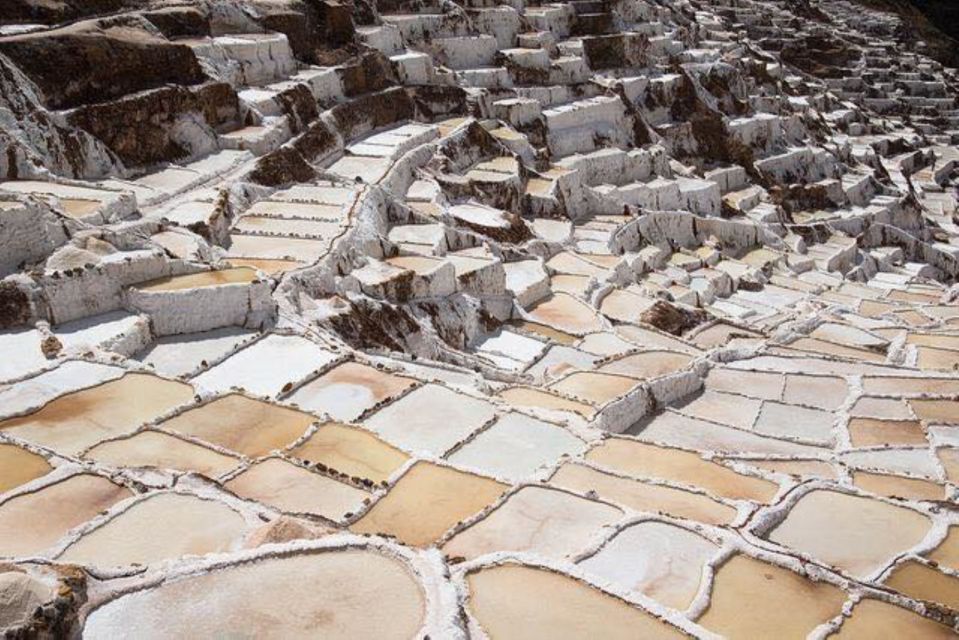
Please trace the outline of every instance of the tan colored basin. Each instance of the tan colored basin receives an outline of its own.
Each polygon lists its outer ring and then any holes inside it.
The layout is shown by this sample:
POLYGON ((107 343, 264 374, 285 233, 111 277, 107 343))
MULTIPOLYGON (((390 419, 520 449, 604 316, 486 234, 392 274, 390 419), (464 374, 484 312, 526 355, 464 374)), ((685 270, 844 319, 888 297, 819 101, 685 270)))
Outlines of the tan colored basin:
POLYGON ((146 374, 129 373, 120 378, 100 385, 64 395, 48 403, 38 411, 28 415, 0 422, 0 430, 28 441, 49 447, 63 454, 75 454, 100 441, 129 432, 180 405, 190 402, 193 398, 193 388, 186 384, 167 380, 146 374))
POLYGON ((683 634, 644 611, 576 580, 547 570, 515 565, 500 565, 470 574, 467 579, 470 592, 468 603, 469 610, 490 637, 499 640, 545 638, 552 640, 593 639, 597 640, 683 638, 683 634))
POLYGON ((176 431, 251 457, 260 457, 275 449, 281 449, 291 444, 303 435, 311 424, 316 420, 312 415, 236 394, 231 394, 185 412, 160 424, 161 428, 176 431))
POLYGON ((198 555, 229 550, 232 544, 241 538, 246 528, 244 519, 235 511, 222 503, 168 492, 142 500, 108 522, 87 534, 69 547, 58 557, 59 561, 103 567, 122 566, 134 564, 146 565, 163 560, 189 555, 198 555))
POLYGON ((605 441, 587 454, 587 459, 608 468, 637 477, 656 478, 701 487, 718 496, 733 499, 743 499, 766 502, 772 499, 778 490, 778 486, 766 480, 743 475, 725 467, 705 460, 696 454, 676 449, 670 449, 620 438, 612 438, 605 441))
POLYGON ((73 528, 91 519, 118 502, 132 495, 129 490, 101 477, 88 474, 81 474, 56 483, 38 491, 18 496, 0 505, 0 556, 25 556, 37 554, 49 548, 73 528))
POLYGON ((404 543, 416 546, 426 546, 433 542, 454 524, 478 512, 490 504, 508 487, 504 484, 482 477, 426 462, 419 462, 406 473, 384 498, 380 499, 364 517, 351 527, 357 533, 386 534, 394 536, 404 543))
POLYGON ((816 490, 805 495, 795 504, 784 521, 770 533, 769 539, 838 567, 858 577, 863 577, 879 569, 897 554, 907 550, 920 542, 931 527, 930 519, 914 511, 872 499, 824 490, 816 490))
POLYGON ((787 639, 803 639, 817 626, 839 614, 846 597, 845 593, 830 584, 812 581, 790 571, 738 554, 724 563, 718 570, 715 576, 709 607, 697 622, 708 629, 732 639, 776 638, 787 639))
POLYGON ((14 445, 0 443, 0 494, 15 488, 42 476, 49 472, 52 468, 48 462, 41 456, 14 445))
POLYGON ((94 611, 88 619, 82 635, 91 640, 131 636, 143 640, 170 638, 322 638, 326 640, 373 638, 380 640, 407 640, 417 635, 423 623, 425 600, 421 589, 407 568, 398 561, 370 551, 347 550, 260 560, 166 583, 154 589, 127 595, 94 611), (291 588, 291 576, 303 588, 291 588))
POLYGON ((386 480, 408 460, 409 456, 359 427, 352 427, 336 423, 327 423, 322 426, 303 443, 291 450, 291 455, 309 462, 321 464, 328 468, 348 475, 379 482, 386 480))
POLYGON ((232 284, 247 284, 256 279, 256 270, 248 267, 235 267, 216 271, 208 271, 192 274, 166 277, 135 285, 138 290, 148 292, 166 292, 232 284))

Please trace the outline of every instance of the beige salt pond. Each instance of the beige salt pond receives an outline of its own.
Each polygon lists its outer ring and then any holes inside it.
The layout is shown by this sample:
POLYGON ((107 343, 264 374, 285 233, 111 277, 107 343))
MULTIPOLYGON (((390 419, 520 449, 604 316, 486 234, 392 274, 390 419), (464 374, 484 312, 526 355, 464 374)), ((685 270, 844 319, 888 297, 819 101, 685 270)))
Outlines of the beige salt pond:
POLYGON ((539 303, 528 312, 529 317, 532 321, 555 328, 566 333, 581 335, 603 329, 603 324, 591 307, 571 296, 559 293, 554 295, 539 303))
POLYGON ((460 532, 444 545, 443 550, 448 557, 462 557, 470 560, 487 553, 506 551, 531 553, 554 559, 568 557, 585 546, 592 536, 604 527, 614 523, 622 517, 623 512, 614 507, 557 490, 538 487, 524 487, 515 493, 483 519, 460 532))
POLYGON ((907 609, 873 599, 864 599, 854 606, 850 618, 844 621, 838 633, 828 636, 836 640, 852 640, 876 638, 909 638, 940 639, 955 638, 955 632, 947 627, 907 609))
POLYGON ((392 443, 409 451, 425 450, 435 455, 441 455, 494 417, 495 413, 492 405, 486 401, 461 394, 435 384, 428 384, 414 390, 391 404, 384 407, 364 420, 365 425, 392 443))
POLYGON ((550 385, 549 389, 590 403, 599 406, 625 394, 640 384, 639 380, 625 376, 591 372, 575 372, 550 385))
POLYGON ((498 397, 514 407, 525 407, 543 409, 549 411, 556 411, 573 413, 588 419, 595 415, 595 410, 592 406, 537 389, 529 387, 512 387, 499 392, 498 397))
POLYGON ((587 453, 587 460, 612 470, 638 477, 656 478, 700 487, 719 497, 769 502, 778 492, 778 485, 763 479, 746 476, 720 465, 704 460, 697 454, 677 449, 670 449, 620 438, 610 438, 587 453))
POLYGON ((132 495, 129 490, 104 478, 88 474, 80 474, 58 482, 37 491, 18 496, 0 504, 0 557, 9 557, 35 555, 49 548, 73 528, 95 517, 118 502, 132 495))
POLYGON ((825 582, 814 582, 790 571, 743 555, 736 555, 722 564, 715 575, 708 609, 696 622, 712 631, 734 639, 770 638, 803 639, 816 627, 839 614, 846 599, 845 592, 825 582))
POLYGON ((320 464, 335 471, 379 483, 386 480, 409 459, 408 455, 377 438, 372 434, 360 428, 334 423, 328 423, 323 425, 299 445, 290 451, 290 455, 311 463, 320 464))
POLYGON ((801 477, 808 477, 834 479, 838 478, 836 470, 830 463, 814 460, 774 460, 770 461, 754 460, 742 460, 741 463, 759 469, 772 472, 801 477))
POLYGON ((707 389, 742 394, 755 398, 770 400, 780 400, 782 396, 785 380, 782 374, 777 373, 745 371, 723 368, 715 368, 710 370, 705 382, 707 389))
POLYGON ((235 267, 216 271, 206 271, 193 274, 165 277, 135 285, 136 289, 146 292, 162 292, 179 291, 198 288, 236 284, 248 284, 256 279, 256 270, 248 267, 235 267))
POLYGON ((246 529, 245 521, 237 512, 222 503, 174 493, 165 493, 146 498, 99 527, 87 533, 58 556, 58 561, 102 567, 124 566, 133 564, 146 565, 177 557, 227 551, 240 540, 246 529))
POLYGON ((915 561, 906 561, 896 566, 889 577, 884 581, 885 585, 909 596, 917 599, 944 605, 954 610, 959 610, 959 579, 948 575, 934 568, 915 561))
POLYGON ((422 590, 409 571, 400 561, 367 550, 343 550, 263 559, 166 582, 159 587, 126 595, 93 611, 82 633, 88 639, 135 637, 143 640, 177 637, 209 638, 220 637, 294 638, 317 637, 328 639, 376 638, 382 640, 407 640, 417 635, 424 622, 425 600, 422 590), (291 575, 298 581, 305 588, 291 588, 291 575))
POLYGON ((883 496, 903 499, 936 501, 945 499, 945 488, 931 481, 858 471, 854 471, 852 475, 854 485, 865 491, 883 496))
POLYGON ((316 419, 308 414, 236 394, 230 394, 196 408, 191 409, 162 423, 158 427, 196 438, 253 458, 263 456, 276 449, 282 449, 299 439, 316 419))
POLYGON ((70 198, 59 198, 58 200, 61 210, 68 216, 75 219, 81 219, 97 212, 103 205, 102 201, 90 199, 70 198))
POLYGON ((254 465, 226 483, 225 487, 240 496, 286 512, 318 515, 336 521, 358 511, 368 496, 366 492, 354 487, 279 459, 268 459, 254 465))
POLYGON ((45 458, 15 445, 0 443, 0 494, 15 488, 42 476, 49 472, 52 468, 45 458))
POLYGON ((578 341, 578 337, 559 330, 553 327, 533 322, 521 320, 514 320, 507 323, 509 325, 523 331, 535 334, 538 336, 550 339, 562 345, 571 345, 578 341))
POLYGON ((499 418, 490 428, 481 432, 464 446, 456 450, 448 459, 455 464, 468 468, 475 468, 494 476, 516 481, 523 479, 541 468, 553 464, 561 455, 574 455, 584 448, 583 442, 559 426, 537 420, 523 414, 511 412, 499 418))
POLYGON ((337 420, 350 421, 357 419, 364 411, 385 400, 400 394, 414 385, 416 380, 390 374, 356 362, 346 362, 303 386, 285 400, 309 411, 320 414, 325 413, 337 420))
POLYGON ((241 258, 229 258, 229 265, 240 268, 249 268, 261 271, 272 276, 281 274, 304 266, 303 262, 293 260, 273 259, 241 258))
POLYGON ((496 500, 507 489, 505 485, 490 479, 426 462, 419 462, 412 467, 383 498, 376 502, 367 514, 350 528, 357 533, 385 534, 394 536, 402 542, 414 546, 427 546, 436 540, 454 524, 480 511, 496 500))
POLYGON ((593 639, 600 640, 681 638, 685 635, 641 609, 571 578, 547 570, 517 565, 501 565, 483 569, 467 576, 469 591, 468 610, 489 636, 498 640, 542 638, 553 640, 593 639))
POLYGON ((915 399, 908 401, 913 411, 918 418, 928 423, 945 423, 952 424, 959 423, 959 402, 950 400, 915 399))
POLYGON ((594 555, 581 562, 579 566, 588 572, 615 583, 622 588, 642 593, 665 605, 681 610, 687 609, 700 589, 705 564, 716 555, 719 549, 717 545, 686 529, 659 522, 647 521, 630 527, 618 533, 594 555))
POLYGON ((945 538, 935 550, 926 555, 930 560, 935 562, 944 567, 955 570, 959 570, 959 527, 955 526, 951 526, 948 530, 945 538))
POLYGON ((132 436, 102 443, 89 450, 84 458, 115 467, 148 467, 186 472, 194 472, 214 477, 236 467, 239 463, 238 459, 158 431, 143 431, 132 436))
POLYGON ((688 366, 693 359, 690 355, 666 351, 649 351, 626 356, 603 366, 599 369, 602 373, 607 373, 624 375, 639 379, 650 379, 674 373, 688 366))
POLYGON ((603 499, 641 512, 662 513, 715 525, 730 524, 736 517, 736 509, 702 495, 670 487, 646 483, 610 474, 579 464, 570 462, 562 465, 550 480, 550 484, 584 494, 593 491, 603 499))
POLYGON ((127 433, 180 405, 193 401, 193 388, 186 384, 167 380, 146 374, 129 373, 116 380, 58 397, 34 413, 0 422, 0 431, 69 455, 75 454, 100 441, 127 433))
POLYGON ((850 419, 847 427, 853 447, 865 447, 889 444, 918 445, 923 445, 927 444, 925 432, 919 422, 911 420, 887 420, 859 417, 850 419))
POLYGON ((817 490, 804 495, 792 508, 784 521, 767 536, 770 540, 811 556, 859 577, 864 577, 880 569, 896 555, 913 547, 923 539, 931 527, 931 520, 914 511, 872 499, 831 491, 817 490))

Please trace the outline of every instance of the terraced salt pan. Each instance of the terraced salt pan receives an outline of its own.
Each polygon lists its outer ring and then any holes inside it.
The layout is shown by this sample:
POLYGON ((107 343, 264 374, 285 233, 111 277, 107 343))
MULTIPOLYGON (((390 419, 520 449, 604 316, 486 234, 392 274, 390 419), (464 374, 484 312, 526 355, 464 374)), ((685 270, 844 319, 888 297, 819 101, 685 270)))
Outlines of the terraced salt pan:
POLYGON ((162 428, 186 435, 253 458, 264 456, 276 449, 283 449, 302 437, 310 425, 317 420, 312 415, 237 394, 230 394, 184 412, 157 425, 162 428))
POLYGON ((937 501, 945 499, 945 488, 931 481, 889 475, 855 471, 852 475, 854 485, 864 490, 878 495, 900 499, 937 501))
POLYGON ((838 633, 828 636, 837 640, 852 640, 864 638, 903 638, 946 639, 955 637, 955 632, 945 626, 906 609, 874 599, 864 599, 855 605, 849 618, 844 621, 838 633))
POLYGON ((765 401, 754 426, 755 431, 762 434, 780 437, 791 437, 818 445, 830 445, 834 442, 833 425, 835 418, 831 412, 810 408, 774 402, 765 401))
POLYGON ((256 270, 244 267, 237 267, 214 271, 206 271, 194 274, 166 277, 135 285, 136 289, 146 292, 159 292, 180 291, 198 288, 236 284, 248 284, 256 279, 256 270))
POLYGON ((831 411, 838 409, 845 401, 848 391, 846 383, 842 378, 789 375, 786 378, 783 400, 788 403, 805 405, 831 411))
POLYGON ((727 393, 711 391, 706 391, 685 404, 679 409, 682 413, 697 418, 710 420, 741 428, 751 429, 763 406, 762 402, 754 399, 727 393))
POLYGON ((427 384, 404 396, 395 402, 381 409, 365 420, 364 424, 390 442, 408 451, 425 451, 438 456, 442 455, 457 443, 495 417, 494 407, 488 402, 453 392, 435 384, 427 384))
POLYGON ((279 459, 273 458, 259 462, 224 484, 227 488, 242 497, 259 502, 285 512, 319 515, 335 521, 341 520, 348 514, 356 513, 369 495, 364 491, 279 459))
POLYGON ((959 402, 951 400, 913 399, 908 402, 917 418, 928 423, 951 424, 959 424, 959 402))
POLYGON ((0 504, 0 557, 11 557, 36 555, 49 548, 73 528, 95 517, 118 502, 131 496, 132 492, 101 477, 88 474, 80 474, 55 483, 34 492, 19 495, 0 504))
POLYGON ((941 566, 955 570, 959 570, 959 527, 953 526, 948 529, 945 538, 938 547, 927 555, 929 559, 936 562, 941 566))
POLYGON ((555 345, 548 348, 548 351, 531 366, 526 369, 526 373, 537 379, 543 379, 550 380, 559 378, 575 370, 591 370, 597 361, 597 357, 584 351, 564 346, 555 345))
POLYGON ((529 387, 515 387, 502 390, 497 396, 514 407, 538 408, 549 411, 566 412, 589 418, 595 414, 595 409, 590 405, 565 398, 561 396, 529 387))
POLYGON ((35 410, 64 394, 86 388, 92 387, 106 381, 119 378, 126 373, 124 369, 82 361, 68 361, 56 368, 0 390, 0 412, 7 416, 35 410))
POLYGON ((84 637, 94 640, 122 635, 146 639, 177 637, 260 637, 267 638, 318 637, 343 640, 362 637, 403 640, 416 636, 424 622, 425 599, 421 589, 406 567, 397 560, 367 550, 343 550, 264 559, 167 582, 155 588, 126 595, 93 611, 84 627, 84 637), (290 575, 317 588, 289 589, 290 575))
POLYGON ((583 442, 560 427, 518 413, 512 412, 499 418, 493 426, 481 432, 472 440, 449 456, 449 461, 462 466, 483 470, 491 475, 515 481, 527 477, 541 467, 553 464, 561 455, 574 455, 584 448, 583 442))
POLYGON ((851 418, 848 423, 847 427, 853 447, 865 447, 890 444, 911 445, 923 445, 927 444, 925 432, 919 422, 910 420, 885 420, 870 418, 851 418))
POLYGON ((136 358, 162 375, 174 377, 194 374, 206 363, 214 362, 226 356, 244 342, 256 336, 256 332, 236 327, 223 327, 206 332, 162 337, 141 353, 137 354, 136 358))
POLYGON ((0 494, 15 488, 40 477, 52 470, 52 466, 41 456, 15 445, 0 443, 0 494))
POLYGON ((891 394, 895 395, 918 394, 942 394, 946 395, 959 394, 959 379, 937 378, 924 377, 920 378, 914 377, 866 377, 863 381, 864 392, 872 394, 891 394))
POLYGON ((768 535, 769 540, 809 555, 859 577, 865 577, 880 569, 896 555, 917 545, 925 536, 931 527, 931 520, 914 511, 872 499, 824 490, 816 490, 805 495, 793 506, 785 520, 768 535))
POLYGON ((408 455, 384 442, 362 428, 333 423, 328 423, 323 425, 300 444, 291 450, 288 454, 309 463, 314 463, 350 476, 369 480, 378 483, 386 480, 409 459, 408 455))
POLYGON ((335 360, 335 355, 321 349, 314 343, 302 337, 271 334, 252 345, 243 349, 218 365, 194 378, 194 382, 200 388, 216 392, 229 391, 234 385, 256 395, 274 397, 280 393, 286 384, 298 382, 335 360))
POLYGON ((580 567, 590 573, 612 582, 621 588, 642 593, 667 606, 683 610, 691 604, 699 590, 705 565, 715 556, 719 549, 717 545, 688 530, 664 523, 649 521, 631 526, 619 532, 594 555, 581 562, 580 567))
POLYGON ((830 450, 820 447, 789 442, 748 432, 743 430, 691 418, 668 411, 657 416, 650 422, 636 426, 629 431, 643 440, 679 447, 694 448, 723 453, 734 454, 782 455, 801 457, 816 457, 830 450))
POLYGON ((603 330, 602 322, 591 308, 570 295, 558 293, 540 302, 528 312, 529 319, 538 323, 553 327, 567 333, 581 335, 588 333, 603 330))
POLYGON ((624 515, 619 509, 602 503, 588 500, 562 491, 533 486, 522 488, 480 521, 459 533, 443 546, 446 556, 471 559, 490 553, 501 551, 526 552, 552 559, 561 559, 573 555, 604 527, 615 523, 624 515))
POLYGON ((636 477, 655 478, 703 488, 714 495, 731 499, 739 499, 768 502, 775 496, 779 488, 776 484, 763 479, 743 475, 721 465, 704 460, 697 454, 687 451, 665 448, 621 438, 609 438, 588 452, 585 459, 611 470, 636 477))
POLYGON ((879 471, 894 474, 918 476, 928 478, 937 478, 939 473, 939 467, 932 452, 926 448, 915 448, 907 449, 886 448, 882 449, 858 450, 847 451, 840 454, 840 459, 848 466, 852 468, 879 471))
POLYGON ((274 259, 262 258, 243 258, 231 257, 228 261, 231 266, 238 267, 246 267, 258 270, 270 276, 278 276, 284 273, 304 266, 303 262, 295 260, 274 259))
POLYGON ((233 232, 230 236, 230 243, 227 254, 230 260, 238 258, 252 258, 274 260, 293 260, 300 263, 311 264, 317 261, 328 252, 330 243, 329 239, 318 239, 294 238, 279 236, 255 235, 246 235, 233 232))
POLYGON ((0 352, 7 355, 0 360, 0 380, 6 380, 20 377, 41 369, 47 365, 47 361, 40 348, 42 337, 39 331, 34 329, 5 332, 0 333, 0 352))
POLYGON ((60 453, 75 454, 100 441, 127 433, 180 405, 193 401, 193 388, 189 385, 141 373, 128 373, 121 378, 93 387, 61 396, 34 413, 0 422, 0 431, 55 450, 60 453))
POLYGON ((650 351, 622 357, 599 368, 600 372, 624 375, 639 379, 650 379, 674 373, 686 367, 692 361, 692 357, 686 354, 663 351, 650 351))
POLYGON ((566 345, 574 344, 579 339, 578 337, 555 328, 535 322, 530 322, 526 320, 513 320, 509 324, 518 330, 537 335, 551 340, 559 344, 566 345))
POLYGON ((559 640, 590 638, 609 640, 644 638, 681 638, 685 635, 640 609, 574 579, 545 569, 508 564, 486 568, 467 576, 469 591, 468 610, 490 638, 505 639, 549 638, 559 640), (544 594, 549 594, 549 606, 544 606, 544 594))
POLYGON ((755 398, 773 400, 781 399, 784 386, 784 378, 781 374, 775 373, 742 371, 718 367, 710 370, 706 382, 707 389, 741 394, 755 398))
POLYGON ((301 387, 285 400, 304 409, 319 414, 328 414, 334 419, 344 421, 356 420, 363 412, 379 403, 402 393, 415 384, 415 380, 393 375, 356 362, 347 362, 337 366, 325 374, 301 387))
POLYGON ((97 528, 87 533, 64 550, 58 557, 58 561, 106 568, 131 565, 149 565, 160 561, 179 557, 227 551, 237 544, 247 529, 242 516, 222 503, 174 493, 164 493, 144 499, 97 528))
POLYGON ((244 212, 253 215, 323 220, 338 221, 344 217, 345 212, 342 205, 300 202, 294 202, 267 200, 263 200, 256 203, 244 212))
POLYGON ((600 498, 641 512, 662 513, 682 518, 687 518, 710 524, 722 525, 731 523, 736 517, 737 513, 735 509, 705 496, 666 486, 650 484, 600 471, 584 465, 570 462, 562 465, 550 480, 550 484, 584 494, 595 492, 600 498))
POLYGON ((414 546, 425 546, 434 542, 456 523, 480 511, 496 500, 508 487, 490 479, 426 462, 418 462, 400 479, 387 495, 374 504, 367 514, 351 527, 354 532, 361 533, 392 535, 402 542, 414 546))
POLYGON ((113 341, 135 333, 142 327, 146 327, 147 321, 144 317, 122 311, 117 311, 61 324, 53 328, 53 332, 65 349, 89 349, 103 345, 108 346, 113 341))
POLYGON ((143 431, 132 436, 101 443, 87 451, 84 458, 115 467, 146 467, 184 472, 193 472, 213 477, 220 475, 240 464, 238 459, 158 431, 143 431))
POLYGON ((612 400, 622 396, 640 384, 639 380, 626 376, 592 372, 574 372, 562 379, 549 385, 549 389, 584 401, 597 406, 603 405, 612 400))
POLYGON ((805 638, 814 628, 839 614, 847 596, 839 589, 825 582, 814 582, 788 570, 741 555, 736 555, 719 566, 715 576, 708 609, 696 622, 710 630, 731 638, 763 638, 774 632, 777 638, 805 638))
POLYGON ((328 239, 334 237, 343 231, 340 223, 321 220, 305 219, 291 219, 252 215, 242 215, 234 226, 234 230, 239 233, 260 233, 281 236, 297 236, 313 238, 328 239))
POLYGON ((767 471, 799 477, 805 477, 831 479, 837 479, 837 470, 831 463, 814 460, 775 460, 771 461, 755 460, 741 460, 742 464, 767 471))
POLYGON ((886 586, 892 588, 913 598, 943 605, 955 610, 959 610, 959 579, 948 575, 934 568, 915 561, 908 561, 897 565, 890 575, 884 582, 886 586))

